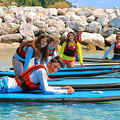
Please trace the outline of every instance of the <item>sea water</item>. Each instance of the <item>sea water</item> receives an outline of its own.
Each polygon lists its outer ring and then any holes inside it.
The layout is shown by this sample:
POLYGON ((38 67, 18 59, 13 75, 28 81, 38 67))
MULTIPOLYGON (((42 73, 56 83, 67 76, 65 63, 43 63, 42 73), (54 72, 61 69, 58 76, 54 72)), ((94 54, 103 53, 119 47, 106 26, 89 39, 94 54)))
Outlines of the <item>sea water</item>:
MULTIPOLYGON (((80 103, 76 102, 58 103, 50 103, 32 102, 6 102, 2 101, 4 102, 0 102, 0 120, 119 120, 120 118, 120 101, 98 102, 94 103, 80 103)), ((11 60, 13 55, 14 55, 15 49, 13 48, 14 49, 10 48, 5 49, 0 49, 0 70, 6 71, 10 71, 10 68, 12 68, 11 60)), ((83 57, 92 57, 99 58, 103 56, 104 52, 98 51, 83 51, 83 57)), ((119 76, 119 73, 114 73, 114 75, 119 76)), ((112 57, 112 54, 110 54, 109 57, 112 57)), ((30 63, 33 64, 33 63, 34 62, 30 63)))

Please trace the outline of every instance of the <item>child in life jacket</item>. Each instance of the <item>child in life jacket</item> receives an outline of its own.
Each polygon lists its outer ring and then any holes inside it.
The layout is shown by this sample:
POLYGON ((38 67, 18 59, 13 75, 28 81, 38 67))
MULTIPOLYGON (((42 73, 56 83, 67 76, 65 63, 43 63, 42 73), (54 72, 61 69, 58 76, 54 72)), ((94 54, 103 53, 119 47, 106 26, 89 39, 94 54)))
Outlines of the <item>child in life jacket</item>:
POLYGON ((60 68, 65 66, 65 64, 62 58, 58 56, 55 57, 49 61, 48 65, 47 66, 47 70, 44 65, 40 64, 39 65, 35 65, 31 67, 20 75, 21 76, 15 76, 17 77, 13 78, 6 76, 0 78, 0 91, 1 93, 10 92, 28 92, 35 89, 40 89, 42 90, 44 94, 69 94, 74 92, 74 89, 72 87, 68 86, 59 87, 51 86, 48 85, 47 78, 48 75, 46 74, 48 73, 52 74, 58 71, 60 68))
POLYGON ((14 70, 16 76, 19 76, 20 75, 29 68, 29 65, 30 61, 33 57, 37 57, 39 59, 40 57, 42 62, 47 62, 47 61, 49 46, 48 46, 50 41, 49 36, 45 34, 41 34, 39 37, 34 40, 33 40, 26 42, 23 43, 19 46, 21 47, 18 47, 12 59, 12 62, 14 70))
POLYGON ((61 47, 60 55, 58 56, 62 57, 65 63, 66 65, 67 63, 67 67, 70 68, 74 67, 75 57, 77 53, 78 53, 81 66, 82 67, 84 67, 82 57, 82 53, 81 46, 79 42, 77 42, 76 35, 75 36, 74 32, 69 32, 67 36, 67 40, 62 44, 62 49, 61 47))
MULTIPOLYGON (((57 56, 56 49, 57 46, 59 45, 60 41, 59 37, 54 37, 50 39, 52 40, 51 41, 49 45, 49 56, 53 58, 56 56, 57 56)), ((35 65, 37 65, 41 63, 41 60, 37 60, 37 58, 35 58, 34 61, 35 65)), ((47 65, 49 61, 49 58, 47 58, 47 65)))
POLYGON ((104 55, 101 59, 103 59, 107 58, 108 55, 111 50, 115 51, 114 52, 114 55, 112 59, 113 60, 120 60, 120 34, 118 35, 116 35, 116 39, 117 41, 111 45, 111 47, 106 51, 104 55))
MULTIPOLYGON (((84 28, 80 27, 79 26, 76 30, 76 38, 79 43, 81 43, 82 37, 81 37, 84 30, 84 28)), ((75 58, 76 60, 77 62, 78 60, 78 53, 75 58)))

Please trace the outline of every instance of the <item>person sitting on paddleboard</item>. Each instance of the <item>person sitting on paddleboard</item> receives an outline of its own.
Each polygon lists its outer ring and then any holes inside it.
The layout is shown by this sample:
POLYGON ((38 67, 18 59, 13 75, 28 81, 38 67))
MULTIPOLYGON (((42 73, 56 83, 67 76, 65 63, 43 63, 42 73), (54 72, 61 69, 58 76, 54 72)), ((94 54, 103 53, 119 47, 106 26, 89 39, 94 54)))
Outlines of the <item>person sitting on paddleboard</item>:
POLYGON ((49 62, 47 66, 47 68, 45 68, 45 66, 41 64, 37 65, 35 65, 31 67, 20 75, 21 76, 15 76, 17 77, 13 78, 6 76, 0 78, 0 90, 1 94, 3 91, 3 93, 8 92, 28 92, 35 89, 42 89, 43 93, 48 94, 69 94, 74 92, 74 89, 72 87, 68 86, 59 87, 51 86, 48 85, 47 78, 48 75, 46 74, 48 73, 52 74, 58 71, 60 68, 65 66, 65 64, 62 58, 58 56, 57 56, 53 58, 49 61, 49 62))
MULTIPOLYGON (((76 37, 78 42, 81 43, 82 37, 81 37, 84 30, 84 28, 80 27, 79 26, 76 30, 76 37)), ((76 60, 77 62, 78 60, 78 53, 75 58, 76 60)))
MULTIPOLYGON (((51 41, 49 45, 49 56, 52 56, 53 59, 56 55, 57 57, 56 48, 59 44, 60 42, 60 41, 59 37, 54 37, 50 39, 52 40, 51 41)), ((40 61, 42 60, 37 60, 37 56, 34 60, 34 64, 36 65, 40 64, 40 61)), ((49 58, 47 58, 47 65, 49 61, 49 58)))
POLYGON ((79 42, 77 42, 76 36, 74 32, 69 32, 67 36, 67 40, 62 44, 62 49, 61 47, 60 55, 58 56, 62 57, 65 63, 66 65, 67 63, 67 67, 70 68, 74 67, 75 57, 77 53, 78 53, 81 66, 84 67, 82 57, 82 53, 81 46, 79 42))
POLYGON ((12 60, 12 62, 15 74, 17 76, 21 75, 22 73, 28 69, 30 61, 32 58, 37 56, 37 59, 41 58, 41 63, 44 64, 44 62, 47 62, 47 59, 49 51, 49 46, 50 40, 49 36, 45 34, 42 34, 38 36, 39 37, 34 40, 29 41, 21 43, 20 47, 17 48, 16 52, 13 57, 12 60))
POLYGON ((120 60, 120 34, 115 36, 117 37, 116 38, 117 42, 113 43, 110 48, 106 51, 104 55, 101 59, 103 59, 107 58, 108 55, 111 50, 114 50, 114 55, 112 59, 113 60, 120 60))

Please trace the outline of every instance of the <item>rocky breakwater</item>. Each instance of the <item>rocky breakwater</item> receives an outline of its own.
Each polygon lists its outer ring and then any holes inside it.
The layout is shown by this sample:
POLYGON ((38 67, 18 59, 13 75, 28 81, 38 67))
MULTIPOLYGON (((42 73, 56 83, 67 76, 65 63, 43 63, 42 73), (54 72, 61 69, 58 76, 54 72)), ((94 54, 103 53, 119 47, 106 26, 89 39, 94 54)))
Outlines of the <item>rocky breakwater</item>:
POLYGON ((55 36, 60 37, 62 43, 66 39, 68 32, 73 31, 75 31, 77 27, 83 27, 85 30, 82 35, 82 42, 81 42, 83 49, 90 49, 94 50, 98 49, 101 50, 105 50, 105 46, 110 46, 114 41, 115 43, 115 35, 119 33, 120 23, 120 11, 116 6, 112 9, 103 9, 91 8, 93 9, 87 8, 66 8, 62 9, 48 8, 44 8, 36 6, 32 7, 18 7, 14 6, 4 7, 0 6, 0 43, 2 47, 4 42, 6 44, 18 43, 17 46, 21 41, 26 40, 30 40, 35 39, 35 37, 42 33, 46 33, 53 37, 55 36))

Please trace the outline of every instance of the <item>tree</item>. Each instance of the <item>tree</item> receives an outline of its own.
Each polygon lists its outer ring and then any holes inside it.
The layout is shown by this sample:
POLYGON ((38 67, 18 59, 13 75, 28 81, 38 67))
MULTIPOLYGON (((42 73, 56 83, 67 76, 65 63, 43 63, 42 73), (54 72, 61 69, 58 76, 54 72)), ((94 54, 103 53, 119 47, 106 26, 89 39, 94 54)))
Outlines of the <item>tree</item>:
MULTIPOLYGON (((61 4, 58 2, 62 2, 60 3, 64 2, 65 3, 61 5, 68 7, 69 6, 67 5, 72 6, 72 3, 69 2, 65 0, 0 0, 0 4, 6 6, 8 6, 12 4, 12 2, 15 2, 17 6, 41 6, 45 8, 47 8, 51 5, 55 5, 54 4, 58 5, 58 3, 61 4)), ((62 6, 59 5, 61 8, 62 6)))
POLYGON ((55 2, 54 4, 49 6, 49 8, 69 8, 70 6, 65 2, 55 2))

